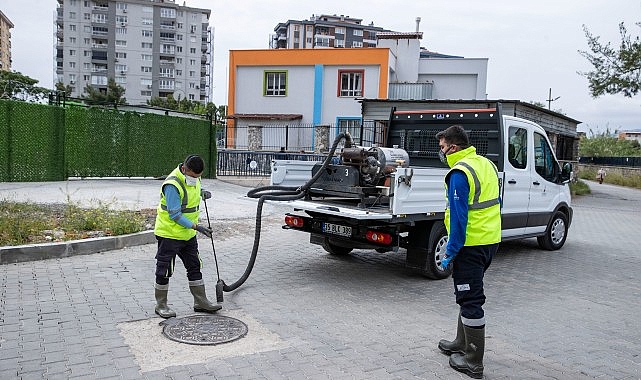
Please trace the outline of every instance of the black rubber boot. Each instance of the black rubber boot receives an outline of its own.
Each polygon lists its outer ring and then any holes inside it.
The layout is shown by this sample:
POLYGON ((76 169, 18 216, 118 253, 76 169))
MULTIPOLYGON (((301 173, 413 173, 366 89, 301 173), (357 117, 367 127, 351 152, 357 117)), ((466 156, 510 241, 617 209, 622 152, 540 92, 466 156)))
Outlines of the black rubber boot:
POLYGON ((176 317, 176 312, 169 308, 167 304, 168 285, 160 285, 156 283, 155 286, 155 297, 156 301, 155 312, 157 314, 163 318, 167 318, 176 317))
POLYGON ((485 328, 472 328, 464 325, 465 341, 466 339, 465 354, 454 354, 450 356, 449 363, 451 367, 460 372, 464 373, 473 378, 478 379, 482 379, 484 370, 483 363, 485 335, 485 328))
POLYGON ((213 304, 207 299, 204 284, 202 280, 198 281, 190 281, 190 291, 194 298, 194 311, 199 312, 214 313, 222 308, 222 306, 218 304, 213 304))
POLYGON ((440 340, 438 344, 438 348, 446 355, 451 355, 455 353, 463 354, 465 347, 465 336, 461 319, 461 315, 459 313, 458 319, 456 337, 453 341, 444 340, 440 340))

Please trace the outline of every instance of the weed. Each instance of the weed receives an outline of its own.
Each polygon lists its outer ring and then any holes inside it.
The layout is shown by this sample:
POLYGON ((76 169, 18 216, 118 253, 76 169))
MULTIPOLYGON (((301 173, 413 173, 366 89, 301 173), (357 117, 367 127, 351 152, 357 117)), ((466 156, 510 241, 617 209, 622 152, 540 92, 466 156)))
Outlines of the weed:
POLYGON ((590 187, 584 182, 580 180, 577 180, 577 181, 573 183, 571 181, 570 185, 570 189, 572 196, 577 195, 577 196, 589 194, 591 193, 590 187))

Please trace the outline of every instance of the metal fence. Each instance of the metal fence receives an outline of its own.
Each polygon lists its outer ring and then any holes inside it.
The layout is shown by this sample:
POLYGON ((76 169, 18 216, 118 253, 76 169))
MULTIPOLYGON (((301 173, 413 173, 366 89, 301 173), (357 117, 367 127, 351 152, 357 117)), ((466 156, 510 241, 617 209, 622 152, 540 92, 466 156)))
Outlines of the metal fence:
MULTIPOLYGON (((227 130, 217 132, 216 140, 218 149, 250 150, 271 151, 278 151, 283 147, 286 151, 307 152, 316 150, 317 138, 314 130, 319 127, 312 124, 266 124, 264 125, 237 125, 227 130), (258 127, 260 131, 260 145, 256 148, 250 143, 251 135, 258 127)), ((338 134, 348 130, 355 144, 365 146, 384 145, 385 130, 383 126, 366 121, 359 126, 344 126, 333 124, 322 126, 329 127, 329 143, 326 149, 331 145, 338 134)))
POLYGON ((641 168, 641 157, 579 157, 579 163, 589 165, 602 165, 607 166, 630 167, 634 167, 641 168))
POLYGON ((322 154, 302 153, 278 152, 244 151, 236 150, 219 150, 217 157, 217 175, 222 176, 234 176, 255 177, 270 176, 271 172, 271 164, 273 159, 310 161, 323 161, 327 156, 322 154))

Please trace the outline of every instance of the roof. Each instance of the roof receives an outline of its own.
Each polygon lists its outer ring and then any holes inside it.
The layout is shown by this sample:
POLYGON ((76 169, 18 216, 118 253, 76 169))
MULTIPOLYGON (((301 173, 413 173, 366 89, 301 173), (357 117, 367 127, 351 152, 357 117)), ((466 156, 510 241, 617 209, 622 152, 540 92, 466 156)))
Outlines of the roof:
POLYGON ((444 54, 423 49, 421 49, 420 54, 420 58, 464 58, 463 56, 459 56, 444 54))
POLYGON ((378 32, 377 34, 377 38, 380 39, 422 39, 423 33, 421 32, 378 32))
POLYGON ((577 124, 581 124, 581 121, 571 118, 561 113, 543 108, 530 103, 518 100, 502 99, 497 99, 493 100, 487 99, 474 99, 470 100, 460 99, 456 100, 448 99, 415 100, 382 99, 365 98, 358 98, 357 100, 362 104, 366 102, 374 103, 379 102, 404 103, 425 103, 440 104, 438 103, 447 104, 477 104, 500 103, 512 103, 516 105, 520 105, 534 109, 547 114, 553 115, 577 124))
POLYGON ((232 119, 237 120, 241 119, 264 120, 295 120, 304 118, 302 114, 245 114, 235 113, 237 114, 227 115, 226 119, 232 119))

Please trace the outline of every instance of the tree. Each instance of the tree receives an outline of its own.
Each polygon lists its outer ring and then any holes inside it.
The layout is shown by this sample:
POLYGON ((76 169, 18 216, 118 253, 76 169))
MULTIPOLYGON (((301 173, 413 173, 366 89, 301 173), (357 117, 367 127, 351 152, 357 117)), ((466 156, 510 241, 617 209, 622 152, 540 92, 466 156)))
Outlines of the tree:
MULTIPOLYGON (((629 35, 623 23, 619 23, 619 28, 621 39, 618 49, 611 47, 609 42, 604 44, 600 42, 599 37, 591 34, 585 25, 583 27, 590 51, 579 51, 593 66, 594 70, 587 72, 579 72, 579 74, 587 77, 591 96, 596 97, 606 94, 616 94, 621 93, 627 97, 636 96, 641 90, 641 42, 638 36, 634 37, 629 35)), ((641 27, 641 23, 636 23, 637 26, 641 27)))
POLYGON ((59 92, 63 92, 64 93, 66 97, 70 97, 72 92, 72 86, 70 85, 64 85, 64 83, 59 81, 55 85, 55 90, 59 92))
POLYGON ((40 101, 47 97, 51 90, 37 86, 38 80, 31 78, 16 71, 4 71, 0 70, 0 99, 9 99, 31 101, 40 101))
POLYGON ((119 105, 126 104, 126 99, 124 96, 125 88, 117 84, 114 78, 108 78, 107 88, 105 92, 95 88, 89 84, 85 85, 84 92, 86 95, 82 94, 82 98, 88 105, 106 105, 113 106, 116 110, 119 105))
POLYGON ((641 147, 637 141, 625 140, 620 140, 616 137, 612 137, 616 134, 616 130, 613 134, 608 128, 605 132, 595 135, 590 129, 591 137, 583 136, 580 141, 579 148, 579 156, 584 157, 616 157, 637 156, 641 156, 641 147))

